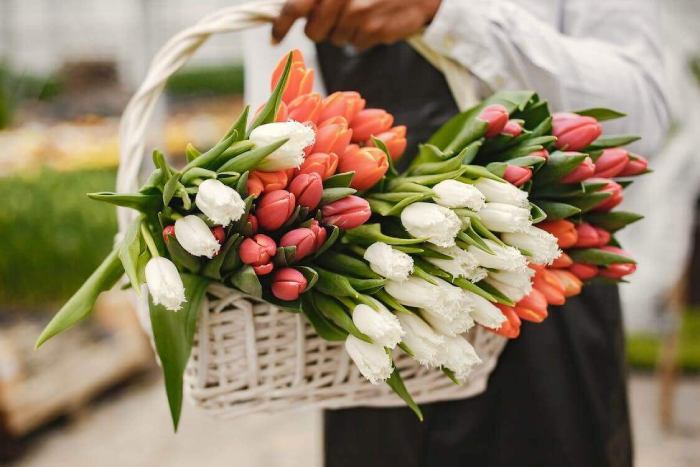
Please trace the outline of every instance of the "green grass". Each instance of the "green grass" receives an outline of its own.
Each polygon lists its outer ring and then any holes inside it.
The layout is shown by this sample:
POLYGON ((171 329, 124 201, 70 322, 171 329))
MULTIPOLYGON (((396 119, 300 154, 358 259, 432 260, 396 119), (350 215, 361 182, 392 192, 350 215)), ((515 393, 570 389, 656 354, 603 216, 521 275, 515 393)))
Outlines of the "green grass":
POLYGON ((46 170, 33 177, 14 177, 0 178, 0 196, 3 206, 0 212, 0 306, 15 308, 38 308, 63 302, 77 289, 112 247, 116 226, 115 208, 90 200, 84 194, 88 192, 114 189, 115 169, 69 172, 58 172, 46 170))
MULTIPOLYGON (((681 371, 695 373, 700 372, 700 309, 689 309, 684 314, 680 336, 678 356, 678 363, 681 371)), ((635 334, 627 337, 627 357, 632 368, 643 369, 654 369, 659 359, 661 346, 661 339, 658 335, 650 334, 635 334)))
POLYGON ((243 93, 244 75, 243 66, 239 64, 186 68, 178 72, 169 79, 167 85, 166 90, 171 95, 181 97, 204 96, 231 95, 243 93))

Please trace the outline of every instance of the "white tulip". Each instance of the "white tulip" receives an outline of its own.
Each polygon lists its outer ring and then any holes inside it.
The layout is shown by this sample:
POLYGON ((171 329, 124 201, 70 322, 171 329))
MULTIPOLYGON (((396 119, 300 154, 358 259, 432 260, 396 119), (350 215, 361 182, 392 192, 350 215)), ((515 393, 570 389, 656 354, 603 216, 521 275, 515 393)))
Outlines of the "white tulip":
POLYGON ((379 302, 375 300, 372 301, 377 305, 378 311, 365 304, 358 304, 354 309, 352 315, 352 319, 356 327, 363 333, 369 337, 377 344, 393 349, 401 340, 404 333, 397 317, 379 302))
POLYGON ((548 232, 534 226, 531 226, 522 232, 510 233, 504 233, 501 238, 505 243, 525 251, 534 263, 539 264, 550 264, 561 255, 561 251, 558 246, 557 238, 548 232))
POLYGON ((245 213, 245 204, 238 192, 230 187, 215 179, 207 179, 200 184, 198 188, 198 192, 195 199, 195 203, 199 210, 207 216, 213 223, 226 226, 233 221, 237 221, 245 213))
POLYGON ((393 368, 391 358, 380 344, 371 344, 349 335, 345 342, 345 349, 364 377, 369 380, 372 384, 376 384, 389 378, 393 372, 393 368))
POLYGON ((489 239, 483 240, 489 248, 495 253, 491 254, 475 246, 470 246, 468 250, 478 261, 482 267, 490 269, 497 269, 511 271, 526 267, 527 262, 526 258, 522 255, 518 249, 510 246, 503 246, 489 239))
POLYGON ((493 271, 489 273, 486 282, 493 286, 510 299, 515 302, 520 300, 529 294, 532 290, 532 279, 534 272, 531 268, 525 267, 512 271, 493 271))
POLYGON ((494 180, 485 178, 481 178, 476 181, 474 185, 485 197, 487 202, 494 202, 508 204, 518 207, 528 208, 528 193, 506 182, 501 182, 494 180))
POLYGON ((506 319, 498 307, 479 295, 470 292, 466 292, 473 299, 474 307, 471 313, 473 319, 478 323, 485 327, 493 329, 498 329, 506 319))
POLYGON ((448 317, 441 313, 435 311, 437 310, 421 309, 421 316, 429 323, 432 328, 441 334, 448 336, 452 336, 464 333, 474 326, 474 321, 471 315, 472 306, 471 308, 465 309, 453 316, 448 317))
POLYGON ((385 291, 402 304, 408 306, 430 310, 443 315, 450 320, 461 312, 470 308, 471 304, 461 288, 454 286, 441 279, 434 277, 438 285, 434 285, 423 279, 411 277, 402 282, 389 280, 385 284, 385 291))
POLYGON ((437 247, 436 250, 441 253, 450 256, 452 259, 440 259, 427 256, 424 259, 456 278, 464 278, 476 282, 482 279, 486 276, 486 271, 479 267, 479 263, 476 257, 470 253, 455 245, 448 248, 437 247))
POLYGON ((464 382, 475 366, 479 365, 482 361, 471 344, 464 338, 459 336, 445 337, 445 345, 442 353, 440 357, 441 365, 453 371, 456 379, 461 382, 464 382))
POLYGON ((438 183, 432 189, 436 195, 433 199, 440 205, 449 208, 467 208, 473 211, 479 211, 484 205, 485 197, 477 188, 472 185, 463 183, 453 179, 449 179, 438 183))
POLYGON ((413 270, 413 260, 410 255, 395 249, 383 242, 375 242, 366 249, 363 258, 368 261, 371 269, 376 273, 385 278, 400 281, 407 279, 413 270))
POLYGON ((403 340, 413 354, 415 359, 422 365, 435 367, 440 365, 439 357, 444 353, 445 337, 438 334, 422 319, 418 316, 410 314, 401 313, 398 317, 402 327, 406 333, 403 340))
POLYGON ((257 146, 265 146, 273 143, 281 139, 287 138, 288 141, 265 158, 255 169, 265 171, 274 171, 283 170, 300 167, 304 160, 304 149, 314 143, 315 134, 312 128, 302 123, 294 121, 287 122, 278 122, 265 124, 257 127, 250 133, 249 140, 257 146))
POLYGON ((166 258, 160 256, 151 258, 145 266, 145 278, 151 298, 154 304, 163 306, 167 309, 173 311, 178 311, 186 300, 184 287, 182 280, 176 267, 171 261, 166 258))
POLYGON ((179 219, 175 223, 175 237, 180 244, 186 251, 195 256, 205 256, 211 259, 219 251, 221 246, 218 242, 209 228, 203 220, 197 216, 193 215, 189 215, 179 219))
POLYGON ((401 222, 410 235, 416 238, 425 238, 430 242, 439 246, 446 247, 453 246, 455 243, 454 239, 461 229, 462 225, 461 221, 457 215, 449 209, 433 203, 418 202, 405 207, 401 214, 401 222))
POLYGON ((509 204, 489 202, 479 212, 478 216, 484 226, 494 232, 521 232, 529 228, 532 224, 529 209, 517 207, 509 204))

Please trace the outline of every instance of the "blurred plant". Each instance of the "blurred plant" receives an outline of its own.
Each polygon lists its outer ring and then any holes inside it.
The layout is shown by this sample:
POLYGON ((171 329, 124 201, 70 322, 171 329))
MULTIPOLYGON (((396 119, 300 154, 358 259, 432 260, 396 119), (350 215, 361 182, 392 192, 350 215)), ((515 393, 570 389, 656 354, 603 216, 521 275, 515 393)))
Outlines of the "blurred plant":
POLYGON ((178 72, 169 79, 166 89, 169 94, 181 97, 187 97, 221 95, 234 95, 243 93, 243 85, 244 79, 243 66, 239 64, 233 64, 231 65, 220 65, 192 68, 186 68, 178 72))
POLYGON ((114 210, 95 203, 86 202, 85 193, 114 186, 115 170, 98 170, 67 172, 58 172, 45 169, 34 177, 16 177, 0 178, 0 198, 5 200, 5 207, 0 212, 0 242, 2 249, 0 256, 0 307, 30 308, 64 301, 81 285, 112 247, 116 226, 114 210))
POLYGON ((29 99, 48 100, 54 97, 60 93, 62 88, 61 82, 56 78, 52 76, 43 76, 23 74, 18 74, 6 64, 0 62, 0 129, 7 127, 12 121, 14 110, 22 100, 29 99))

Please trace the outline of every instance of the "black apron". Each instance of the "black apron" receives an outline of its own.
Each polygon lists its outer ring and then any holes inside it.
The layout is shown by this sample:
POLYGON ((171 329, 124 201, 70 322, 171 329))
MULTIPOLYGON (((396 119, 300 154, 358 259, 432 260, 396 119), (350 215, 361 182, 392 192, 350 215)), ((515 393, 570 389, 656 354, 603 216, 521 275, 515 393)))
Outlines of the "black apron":
MULTIPOLYGON (((612 286, 588 286, 580 296, 570 299, 564 307, 550 307, 550 317, 541 324, 524 323, 520 337, 509 342, 491 376, 486 393, 469 399, 424 405, 425 422, 419 423, 408 408, 361 408, 326 411, 324 417, 325 443, 325 466, 330 467, 349 467, 554 466, 628 466, 633 462, 628 412, 622 319, 617 288, 612 286)), ((358 55, 323 43, 317 47, 323 80, 329 93, 340 90, 355 90, 361 93, 370 107, 384 108, 395 116, 396 123, 408 126, 409 154, 414 154, 417 142, 424 141, 458 110, 443 76, 408 45, 401 44, 377 47, 358 55)))

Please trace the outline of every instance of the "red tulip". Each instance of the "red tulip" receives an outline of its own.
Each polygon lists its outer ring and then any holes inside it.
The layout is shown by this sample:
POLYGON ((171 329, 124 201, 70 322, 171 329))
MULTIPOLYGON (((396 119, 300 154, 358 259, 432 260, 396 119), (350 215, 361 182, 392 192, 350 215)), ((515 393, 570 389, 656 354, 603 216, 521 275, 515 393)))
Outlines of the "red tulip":
POLYGON ((350 121, 350 125, 353 131, 352 140, 356 142, 362 142, 368 140, 371 136, 380 134, 389 130, 392 126, 394 121, 394 117, 383 109, 370 108, 362 110, 356 114, 354 118, 350 121))
POLYGON ((340 172, 355 172, 350 185, 353 188, 357 190, 366 190, 374 186, 384 175, 387 171, 389 167, 386 154, 378 148, 374 147, 365 147, 361 148, 353 144, 347 147, 339 162, 338 168, 340 172))
POLYGON ((605 149, 595 162, 595 176, 603 178, 612 178, 618 176, 625 168, 629 160, 628 152, 622 148, 612 148, 610 149, 605 149))
POLYGON ((595 227, 588 223, 583 222, 576 227, 578 239, 574 246, 578 248, 590 248, 599 246, 601 240, 595 227))
POLYGON ((496 306, 499 308, 506 319, 501 325, 501 327, 492 331, 501 336, 511 339, 517 338, 519 336, 521 327, 521 321, 513 308, 505 305, 497 304, 496 306))
POLYGON ((313 231, 316 239, 315 244, 315 250, 317 250, 326 242, 327 238, 327 232, 325 228, 319 224, 317 220, 313 219, 310 224, 309 229, 313 231))
POLYGON ((274 240, 268 236, 263 234, 257 234, 252 237, 244 239, 239 248, 239 256, 242 262, 254 266, 261 266, 269 264, 276 253, 277 246, 274 240))
POLYGON ((570 256, 563 252, 559 256, 559 257, 555 259, 549 267, 556 269, 567 269, 574 263, 570 256))
POLYGON ((546 298, 541 292, 534 288, 529 294, 518 302, 515 307, 514 310, 518 316, 522 319, 530 322, 539 323, 548 317, 548 306, 546 298))
POLYGON ((612 237, 610 233, 610 232, 607 231, 599 227, 595 227, 599 240, 599 242, 597 246, 601 247, 607 245, 610 241, 612 237))
POLYGON ((630 154, 629 160, 624 169, 617 175, 626 177, 638 175, 646 171, 648 167, 648 161, 644 157, 634 154, 630 154))
POLYGON ((280 300, 289 301, 296 300, 302 292, 303 293, 307 286, 307 281, 303 274, 297 270, 292 268, 282 268, 275 273, 272 278, 272 283, 271 290, 273 295, 280 300))
POLYGON ((559 247, 563 249, 569 248, 576 244, 578 237, 575 224, 566 220, 557 220, 553 221, 547 221, 537 224, 537 227, 546 231, 553 235, 557 238, 559 247))
POLYGON ((562 305, 567 301, 564 294, 565 290, 564 286, 560 281, 552 272, 546 269, 544 269, 537 272, 533 280, 533 288, 541 292, 545 297, 549 305, 562 305))
MULTIPOLYGON (((274 119, 275 122, 286 122, 288 119, 288 114, 287 105, 281 101, 274 119)), ((262 104, 256 111, 254 118, 257 118, 264 108, 265 104, 262 104)))
POLYGON ((487 123, 487 127, 485 135, 486 138, 493 138, 502 132, 508 122, 509 116, 507 108, 500 104, 493 104, 484 108, 478 117, 479 120, 487 123))
POLYGON ((359 226, 365 223, 371 216, 371 210, 368 203, 365 199, 351 195, 328 204, 322 207, 323 221, 325 224, 334 225, 342 229, 351 229, 359 226))
POLYGON ((320 202, 323 192, 323 187, 321 177, 318 173, 313 172, 308 174, 301 173, 294 178, 289 185, 289 190, 295 197, 298 205, 311 209, 315 209, 320 202))
POLYGON ((287 108, 288 112, 288 118, 295 121, 316 123, 321 110, 321 98, 320 94, 313 92, 314 93, 304 94, 298 96, 288 104, 287 108))
POLYGON ((250 233, 251 235, 257 233, 258 227, 258 222, 256 217, 252 214, 248 214, 247 219, 247 223, 249 224, 250 228, 249 227, 250 233))
POLYGON ((306 157, 299 170, 299 174, 318 173, 324 181, 331 176, 335 174, 339 160, 338 156, 334 153, 327 153, 317 152, 306 157))
POLYGON ((296 248, 294 259, 298 261, 315 252, 316 236, 312 230, 308 228, 298 228, 288 231, 280 240, 280 246, 285 247, 295 246, 296 248))
POLYGON ((542 150, 535 151, 527 155, 531 156, 540 157, 546 160, 549 158, 549 152, 545 149, 540 149, 542 150))
POLYGON ((174 225, 168 225, 163 229, 162 233, 163 239, 165 243, 168 243, 169 239, 169 237, 175 237, 175 232, 174 225))
POLYGON ((218 242, 219 244, 223 244, 226 238, 224 228, 221 226, 216 226, 211 229, 213 235, 218 242))
POLYGON ((594 118, 589 116, 583 116, 572 113, 556 113, 553 115, 552 128, 552 133, 557 139, 554 145, 559 149, 573 151, 578 151, 583 149, 588 146, 600 136, 602 132, 602 128, 598 121, 594 118))
POLYGON ((325 120, 338 116, 344 117, 347 122, 351 122, 356 115, 365 107, 365 101, 359 93, 352 91, 340 92, 335 92, 324 99, 322 105, 322 109, 318 120, 322 122, 325 120))
POLYGON ((271 262, 261 265, 257 266, 253 266, 253 269, 256 275, 260 276, 269 274, 274 268, 274 264, 271 262))
POLYGON ((598 267, 594 265, 583 263, 574 263, 569 269, 570 272, 583 281, 591 279, 597 276, 599 272, 598 267))
POLYGON ((350 142, 353 132, 348 127, 347 121, 342 117, 336 117, 322 122, 316 133, 316 137, 314 146, 311 153, 329 153, 342 154, 350 142))
MULTIPOLYGON (((402 125, 394 127, 387 131, 374 136, 383 142, 386 146, 393 161, 397 160, 402 156, 405 151, 407 146, 406 133, 406 126, 402 125)), ((366 142, 366 146, 375 146, 373 140, 371 139, 366 142)))
POLYGON ((285 189, 287 187, 288 179, 286 171, 266 172, 254 170, 249 173, 247 184, 247 191, 249 195, 254 195, 256 196, 262 193, 285 189))
POLYGON ((258 203, 256 209, 256 215, 259 224, 264 230, 273 231, 279 229, 290 217, 294 211, 296 206, 295 201, 295 196, 291 193, 285 190, 277 190, 264 194, 258 203))
POLYGON ((604 212, 609 211, 621 203, 623 199, 622 186, 616 182, 611 180, 601 179, 590 179, 591 182, 607 182, 607 185, 597 192, 607 192, 612 195, 593 208, 594 211, 602 211, 604 212))
POLYGON ((568 271, 564 270, 550 270, 550 273, 554 275, 564 287, 564 296, 568 298, 569 297, 575 296, 580 294, 582 287, 582 281, 576 276, 572 273, 568 271))
MULTIPOLYGON (((623 263, 619 264, 611 264, 601 268, 600 273, 601 276, 613 279, 620 279, 636 271, 636 264, 632 263, 623 263)), ((617 247, 607 246, 600 249, 613 253, 629 257, 629 255, 623 250, 617 247)))
POLYGON ((509 136, 515 137, 519 136, 523 130, 521 123, 517 120, 508 120, 501 133, 502 134, 511 135, 509 136))
MULTIPOLYGON (((314 69, 306 69, 303 56, 299 50, 296 49, 292 51, 292 62, 290 72, 282 97, 282 101, 288 104, 298 96, 310 93, 313 87, 314 75, 314 69)), ((287 60, 286 54, 279 62, 272 75, 271 86, 271 90, 275 88, 280 79, 285 67, 287 60)))
MULTIPOLYGON (((586 157, 580 165, 576 167, 573 171, 569 173, 560 180, 560 183, 567 184, 579 183, 592 177, 595 172, 595 165, 590 157, 586 157)), ((581 155, 578 153, 570 153, 568 152, 563 154, 575 156, 581 155)))
POLYGON ((522 186, 524 184, 531 179, 532 175, 532 171, 530 168, 517 166, 508 164, 505 170, 503 177, 505 180, 518 187, 522 186))

